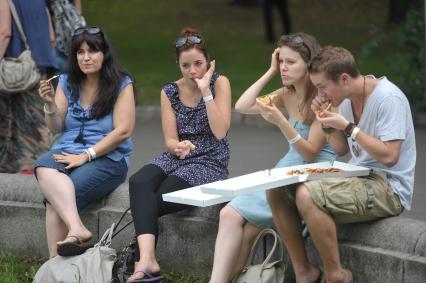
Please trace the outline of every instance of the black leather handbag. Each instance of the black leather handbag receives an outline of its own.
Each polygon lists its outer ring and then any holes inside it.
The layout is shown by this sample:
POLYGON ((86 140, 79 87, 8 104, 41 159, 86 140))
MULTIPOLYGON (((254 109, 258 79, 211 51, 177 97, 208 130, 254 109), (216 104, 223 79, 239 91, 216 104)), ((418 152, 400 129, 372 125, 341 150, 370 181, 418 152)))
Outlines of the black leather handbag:
POLYGON ((113 274, 112 283, 125 283, 128 277, 132 275, 134 271, 134 267, 137 254, 136 249, 137 251, 137 243, 136 238, 133 238, 121 251, 117 253, 117 257, 113 267, 113 274))
MULTIPOLYGON (((115 260, 112 272, 112 279, 111 283, 125 283, 128 277, 132 275, 134 271, 134 267, 137 256, 138 258, 139 251, 137 242, 136 237, 133 237, 130 242, 119 251, 117 252, 117 256, 115 260)), ((129 221, 128 223, 114 233, 113 237, 119 233, 132 223, 134 221, 129 221)), ((129 207, 122 215, 116 227, 118 227, 124 217, 130 209, 129 207)))

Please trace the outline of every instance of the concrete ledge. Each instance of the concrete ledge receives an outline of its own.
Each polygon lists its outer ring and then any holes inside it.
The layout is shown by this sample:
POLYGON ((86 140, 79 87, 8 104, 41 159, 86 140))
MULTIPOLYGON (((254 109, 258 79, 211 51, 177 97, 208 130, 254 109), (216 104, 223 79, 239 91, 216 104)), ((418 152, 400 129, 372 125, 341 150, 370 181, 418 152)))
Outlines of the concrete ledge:
MULTIPOLYGON (((262 127, 276 127, 270 123, 266 121, 259 115, 247 115, 236 112, 234 108, 232 108, 232 114, 231 119, 233 124, 240 124, 249 126, 262 127)), ((143 105, 137 106, 137 117, 138 121, 142 121, 161 120, 161 113, 159 105, 143 105)), ((426 127, 426 113, 415 113, 413 118, 415 127, 418 128, 422 128, 426 127)))
MULTIPOLYGON (((338 226, 338 233, 342 263, 353 271, 356 282, 426 282, 426 222, 399 217, 394 217, 378 221, 338 226)), ((158 257, 162 266, 168 270, 177 270, 198 275, 207 275, 211 266, 217 229, 217 218, 221 205, 205 208, 193 208, 160 218, 160 235, 158 243, 158 257)), ((36 180, 33 176, 10 174, 0 174, 0 251, 13 251, 25 254, 47 256, 47 249, 45 231, 45 210, 36 180)), ((103 200, 88 208, 82 215, 83 221, 94 234, 94 242, 113 222, 117 222, 122 213, 129 206, 128 183, 122 185, 110 195, 103 200)), ((113 247, 119 249, 129 242, 134 234, 132 225, 113 239, 113 247)), ((316 250, 309 238, 306 243, 310 259, 317 264, 321 263, 316 250)), ((293 282, 293 276, 290 268, 287 273, 286 282, 293 282)), ((131 220, 130 214, 124 219, 125 223, 131 220)), ((285 261, 289 266, 289 260, 286 255, 285 261)))
MULTIPOLYGON (((240 124, 249 126, 262 127, 276 127, 270 123, 266 121, 259 115, 246 115, 235 111, 235 109, 232 109, 231 116, 231 120, 233 124, 240 124)), ((137 106, 137 110, 136 113, 138 121, 147 122, 154 120, 161 120, 161 111, 159 106, 153 105, 145 105, 143 106, 137 106)))

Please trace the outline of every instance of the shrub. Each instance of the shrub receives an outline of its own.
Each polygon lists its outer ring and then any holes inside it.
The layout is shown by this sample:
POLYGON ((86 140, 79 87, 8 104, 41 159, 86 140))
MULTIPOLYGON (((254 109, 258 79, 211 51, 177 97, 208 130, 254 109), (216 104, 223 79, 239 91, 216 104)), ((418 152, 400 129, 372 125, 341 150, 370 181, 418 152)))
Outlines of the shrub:
POLYGON ((424 16, 422 12, 413 8, 408 11, 406 21, 402 26, 399 32, 399 38, 400 46, 403 51, 399 56, 401 56, 400 60, 405 63, 405 68, 403 68, 396 70, 401 79, 401 87, 406 93, 411 105, 413 112, 424 111, 426 110, 426 91, 425 50, 425 37, 424 16))

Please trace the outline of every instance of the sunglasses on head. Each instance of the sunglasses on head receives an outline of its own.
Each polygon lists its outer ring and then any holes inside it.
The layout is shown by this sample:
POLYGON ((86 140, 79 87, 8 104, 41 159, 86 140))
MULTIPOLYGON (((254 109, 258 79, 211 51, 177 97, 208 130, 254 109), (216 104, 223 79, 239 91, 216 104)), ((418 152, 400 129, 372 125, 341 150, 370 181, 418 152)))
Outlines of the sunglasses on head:
POLYGON ((189 36, 182 37, 176 40, 175 44, 176 48, 179 48, 186 44, 189 41, 194 44, 198 44, 202 42, 202 38, 198 36, 194 35, 187 35, 189 36))
POLYGON ((309 54, 308 54, 310 59, 311 55, 311 53, 310 49, 303 40, 303 39, 301 36, 297 35, 285 35, 281 36, 280 40, 284 42, 288 42, 296 46, 304 46, 307 50, 309 54))
POLYGON ((82 27, 78 28, 74 31, 73 36, 79 35, 85 32, 87 32, 89 34, 94 35, 100 33, 101 33, 101 29, 98 27, 94 27, 94 26, 92 27, 82 27))

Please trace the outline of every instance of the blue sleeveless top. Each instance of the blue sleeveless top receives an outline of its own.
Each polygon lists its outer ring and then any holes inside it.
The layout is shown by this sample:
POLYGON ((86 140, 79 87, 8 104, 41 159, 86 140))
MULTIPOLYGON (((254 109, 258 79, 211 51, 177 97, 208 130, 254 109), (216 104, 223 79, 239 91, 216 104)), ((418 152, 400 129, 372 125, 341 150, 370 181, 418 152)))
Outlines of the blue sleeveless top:
MULTIPOLYGON (((38 67, 50 67, 54 66, 53 49, 50 42, 49 29, 49 21, 44 0, 12 0, 15 6, 17 13, 22 25, 26 38, 34 59, 38 67)), ((13 19, 12 22, 12 35, 4 57, 17 57, 24 51, 25 46, 22 40, 18 29, 13 19)))
MULTIPOLYGON (((65 128, 58 140, 52 147, 51 150, 60 150, 68 153, 79 154, 89 147, 93 146, 105 137, 114 129, 112 112, 98 120, 90 118, 91 104, 86 110, 81 106, 79 97, 75 101, 72 95, 71 87, 68 83, 68 76, 64 74, 59 77, 59 82, 58 84, 62 89, 68 101, 68 110, 65 119, 65 128), (84 143, 75 142, 75 138, 79 136, 80 131, 82 131, 84 143)), ((129 138, 105 156, 115 161, 119 161, 124 157, 128 166, 129 166, 129 159, 132 149, 132 143, 131 138, 129 138)), ((132 83, 131 79, 129 77, 125 77, 120 87, 119 93, 117 94, 118 96, 126 86, 132 83)))

